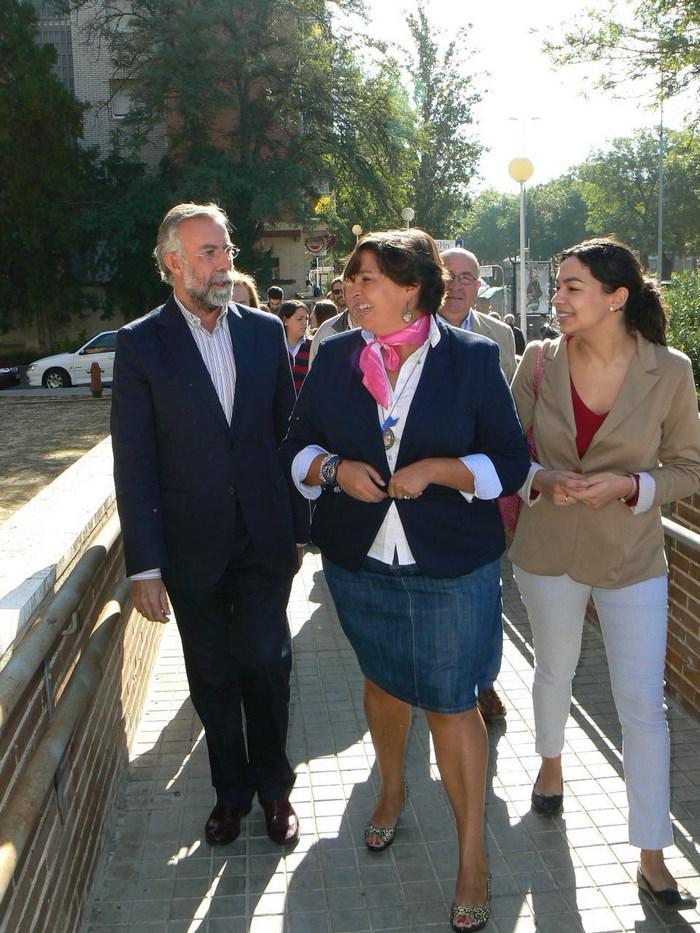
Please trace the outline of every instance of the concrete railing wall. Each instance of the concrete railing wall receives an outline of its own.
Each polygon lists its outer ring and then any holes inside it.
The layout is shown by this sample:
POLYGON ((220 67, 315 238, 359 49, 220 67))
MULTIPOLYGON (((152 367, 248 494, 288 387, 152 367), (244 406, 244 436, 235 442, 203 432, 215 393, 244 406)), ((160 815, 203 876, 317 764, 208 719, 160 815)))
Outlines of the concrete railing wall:
POLYGON ((4 652, 0 664, 0 930, 6 933, 68 933, 77 930, 116 798, 128 765, 128 753, 140 717, 162 630, 131 612, 128 587, 123 580, 123 565, 111 474, 111 451, 108 439, 91 451, 2 526, 0 536, 0 643, 4 652))

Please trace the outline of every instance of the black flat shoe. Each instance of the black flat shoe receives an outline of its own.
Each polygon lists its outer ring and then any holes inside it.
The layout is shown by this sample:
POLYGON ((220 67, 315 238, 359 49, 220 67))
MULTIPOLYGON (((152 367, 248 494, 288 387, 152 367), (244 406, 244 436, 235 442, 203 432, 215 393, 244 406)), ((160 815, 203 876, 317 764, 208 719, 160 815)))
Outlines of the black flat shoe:
MULTIPOLYGON (((562 783, 562 792, 558 794, 547 795, 541 794, 537 794, 533 788, 531 796, 531 802, 532 810, 540 815, 547 816, 554 816, 562 812, 563 808, 563 781, 562 783)), ((539 778, 539 773, 535 783, 535 786, 539 778)))
POLYGON ((651 898, 660 907, 676 910, 693 909, 697 906, 696 898, 692 896, 689 892, 672 889, 654 890, 643 874, 640 867, 638 867, 637 874, 637 883, 639 890, 651 898))

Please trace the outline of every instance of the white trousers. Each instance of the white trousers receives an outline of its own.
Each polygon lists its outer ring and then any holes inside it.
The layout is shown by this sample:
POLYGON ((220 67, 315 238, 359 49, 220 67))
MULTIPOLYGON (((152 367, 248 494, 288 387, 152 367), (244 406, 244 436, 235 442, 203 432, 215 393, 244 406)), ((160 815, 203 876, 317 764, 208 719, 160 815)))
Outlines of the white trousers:
POLYGON ((667 578, 662 576, 617 589, 602 589, 578 583, 567 576, 538 576, 514 566, 514 575, 529 617, 535 652, 533 699, 536 730, 536 752, 545 757, 558 757, 563 750, 565 725, 570 711, 573 678, 580 654, 584 619, 588 599, 592 595, 598 613, 608 661, 613 696, 622 729, 623 743, 623 762, 629 810, 629 840, 631 845, 646 849, 661 849, 673 843, 670 815, 670 743, 664 698, 664 671, 667 623, 667 578))

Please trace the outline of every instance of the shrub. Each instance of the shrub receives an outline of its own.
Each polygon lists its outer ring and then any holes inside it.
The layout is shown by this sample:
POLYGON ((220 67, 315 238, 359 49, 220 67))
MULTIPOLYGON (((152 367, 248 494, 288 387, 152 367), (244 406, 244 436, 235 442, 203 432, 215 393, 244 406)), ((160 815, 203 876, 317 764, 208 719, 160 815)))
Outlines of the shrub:
POLYGON ((691 358, 697 391, 700 386, 700 271, 676 274, 663 292, 669 310, 669 327, 667 335, 668 344, 682 351, 691 358))

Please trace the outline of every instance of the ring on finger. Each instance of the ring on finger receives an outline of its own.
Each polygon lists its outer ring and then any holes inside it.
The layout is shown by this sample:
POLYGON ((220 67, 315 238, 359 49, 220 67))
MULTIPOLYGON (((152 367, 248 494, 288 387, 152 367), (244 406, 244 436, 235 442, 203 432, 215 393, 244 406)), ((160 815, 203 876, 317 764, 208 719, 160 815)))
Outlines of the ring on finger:
POLYGON ((565 503, 568 503, 569 499, 568 494, 565 494, 564 499, 565 503))

